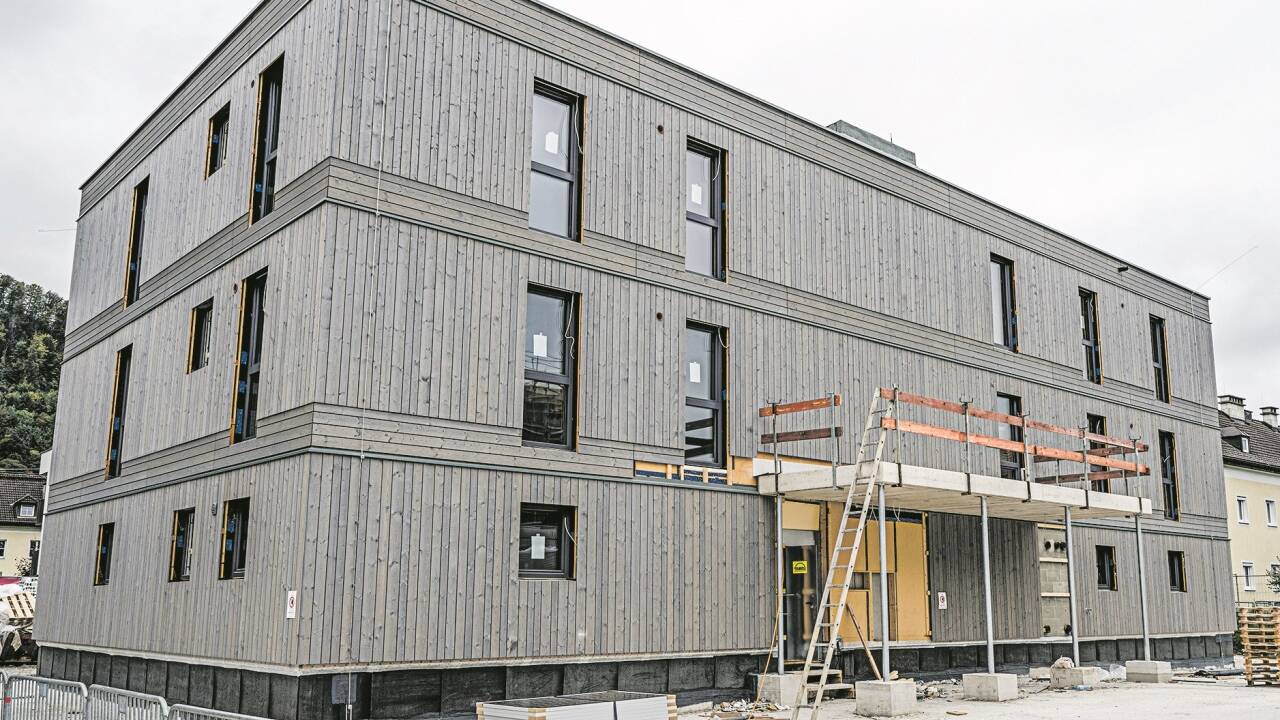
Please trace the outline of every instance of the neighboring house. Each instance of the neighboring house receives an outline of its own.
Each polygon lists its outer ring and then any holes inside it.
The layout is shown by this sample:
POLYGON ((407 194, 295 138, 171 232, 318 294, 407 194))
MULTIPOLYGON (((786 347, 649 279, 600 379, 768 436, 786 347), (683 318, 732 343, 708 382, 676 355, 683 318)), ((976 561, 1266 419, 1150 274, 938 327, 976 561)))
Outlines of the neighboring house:
MULTIPOLYGON (((841 457, 854 457, 874 387, 887 386, 1113 437, 1142 439, 1149 477, 1094 477, 1115 493, 1140 493, 1155 510, 1142 521, 1155 657, 1200 662, 1230 657, 1233 622, 1208 298, 920 170, 910 152, 843 124, 819 126, 540 4, 513 0, 266 0, 83 185, 50 490, 42 609, 36 627, 42 674, 162 693, 172 700, 271 717, 325 718, 353 690, 376 717, 471 712, 477 699, 613 688, 664 691, 743 686, 760 667, 774 630, 775 540, 791 558, 786 638, 794 659, 813 614, 837 507, 764 498, 760 406, 843 392, 841 457)), ((1141 625, 1134 521, 1089 517, 1086 493, 1066 487, 1057 496, 1081 499, 1073 549, 1080 627, 1067 620, 1064 508, 1047 515, 1026 470, 1045 480, 1058 463, 990 413, 974 429, 992 444, 972 451, 973 471, 1027 491, 993 520, 995 627, 1001 664, 1051 663, 1078 633, 1086 663, 1134 659, 1141 625)), ((893 667, 905 673, 980 665, 983 640, 979 523, 971 514, 890 505, 893 667)), ((958 471, 959 449, 911 437, 898 450, 906 463, 958 471)), ((791 444, 786 456, 820 462, 825 444, 791 444)), ((864 544, 858 594, 878 583, 864 544)), ((844 667, 864 674, 862 654, 845 652, 844 667)), ((1083 431, 1071 447, 1094 451, 1083 431)))
POLYGON ((1245 408, 1245 399, 1231 395, 1220 395, 1219 401, 1226 498, 1229 511, 1228 523, 1235 601, 1243 603, 1280 603, 1280 594, 1269 587, 1268 576, 1272 569, 1280 570, 1280 420, 1276 406, 1263 407, 1257 417, 1245 408))
POLYGON ((9 578, 21 577, 19 566, 22 561, 31 559, 31 575, 36 574, 41 543, 41 531, 44 502, 45 477, 35 473, 16 471, 0 470, 0 577, 9 578))

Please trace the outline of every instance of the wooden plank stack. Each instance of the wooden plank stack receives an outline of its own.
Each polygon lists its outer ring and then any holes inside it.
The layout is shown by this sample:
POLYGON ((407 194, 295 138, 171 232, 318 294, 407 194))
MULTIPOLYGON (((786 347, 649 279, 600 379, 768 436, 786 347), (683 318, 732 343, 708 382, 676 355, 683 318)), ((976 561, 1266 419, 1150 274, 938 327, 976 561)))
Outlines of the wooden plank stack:
POLYGON ((1280 607, 1243 607, 1238 609, 1238 626, 1244 654, 1244 673, 1249 686, 1259 684, 1280 685, 1280 607))

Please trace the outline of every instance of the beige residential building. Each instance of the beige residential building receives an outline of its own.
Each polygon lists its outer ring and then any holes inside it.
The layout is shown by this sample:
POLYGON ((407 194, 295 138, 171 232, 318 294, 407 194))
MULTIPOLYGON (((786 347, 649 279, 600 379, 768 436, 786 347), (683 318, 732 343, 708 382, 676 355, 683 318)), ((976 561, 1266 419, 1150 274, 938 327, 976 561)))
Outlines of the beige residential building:
POLYGON ((35 574, 41 541, 45 478, 41 475, 22 471, 0 471, 0 578, 22 577, 26 559, 30 561, 30 574, 35 574))
POLYGON ((1228 523, 1236 601, 1243 603, 1280 603, 1280 594, 1269 588, 1268 573, 1273 569, 1280 574, 1280 423, 1275 406, 1262 407, 1258 418, 1245 409, 1244 398, 1223 394, 1219 399, 1226 493, 1229 512, 1228 523))

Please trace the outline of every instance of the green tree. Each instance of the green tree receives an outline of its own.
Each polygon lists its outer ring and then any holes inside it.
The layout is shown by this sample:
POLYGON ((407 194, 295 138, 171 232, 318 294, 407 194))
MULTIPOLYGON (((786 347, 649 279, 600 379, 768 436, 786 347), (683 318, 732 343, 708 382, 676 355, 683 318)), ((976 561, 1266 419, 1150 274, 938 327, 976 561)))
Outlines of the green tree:
POLYGON ((8 275, 0 274, 0 468, 38 468, 41 453, 49 449, 52 443, 60 368, 63 350, 67 303, 63 298, 35 284, 21 282, 8 275))

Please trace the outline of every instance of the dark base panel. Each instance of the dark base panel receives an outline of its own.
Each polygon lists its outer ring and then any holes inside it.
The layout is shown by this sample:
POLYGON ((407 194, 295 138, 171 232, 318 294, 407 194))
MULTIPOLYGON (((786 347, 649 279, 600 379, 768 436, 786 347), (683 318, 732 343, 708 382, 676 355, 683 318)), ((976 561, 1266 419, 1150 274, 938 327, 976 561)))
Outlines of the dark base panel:
MULTIPOLYGON (((748 698, 753 695, 753 677, 764 666, 763 654, 618 662, 549 664, 433 670, 409 670, 320 675, 292 676, 44 647, 40 652, 38 669, 41 676, 107 685, 163 696, 170 704, 182 703, 280 720, 342 720, 345 708, 334 700, 348 698, 353 705, 352 720, 393 720, 473 715, 476 702, 616 689, 641 692, 676 694, 681 704, 708 700, 748 698)), ((892 669, 923 680, 986 668, 985 646, 974 644, 895 649, 891 657, 892 669)), ((1171 661, 1176 665, 1228 664, 1232 654, 1232 635, 1167 638, 1152 642, 1153 659, 1171 661)), ((1009 671, 1045 665, 1070 654, 1070 644, 1029 643, 996 645, 996 666, 1009 671)), ((1081 641, 1082 663, 1104 665, 1139 658, 1141 642, 1123 639, 1081 641)), ((839 663, 847 678, 867 679, 874 675, 862 649, 845 649, 839 663)))

